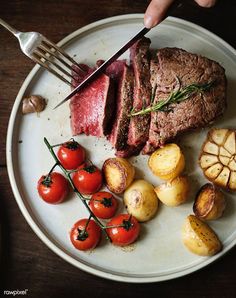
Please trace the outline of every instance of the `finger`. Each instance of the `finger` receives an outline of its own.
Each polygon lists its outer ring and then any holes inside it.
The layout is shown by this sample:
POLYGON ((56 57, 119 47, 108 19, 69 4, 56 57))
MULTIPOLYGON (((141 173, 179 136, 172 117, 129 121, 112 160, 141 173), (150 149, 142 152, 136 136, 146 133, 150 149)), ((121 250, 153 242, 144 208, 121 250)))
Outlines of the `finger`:
POLYGON ((144 20, 144 24, 146 28, 151 28, 155 26, 163 20, 165 16, 166 12, 171 4, 172 4, 174 0, 152 0, 149 5, 145 13, 144 20))
POLYGON ((199 6, 205 7, 208 8, 214 6, 216 2, 216 0, 195 0, 199 6))

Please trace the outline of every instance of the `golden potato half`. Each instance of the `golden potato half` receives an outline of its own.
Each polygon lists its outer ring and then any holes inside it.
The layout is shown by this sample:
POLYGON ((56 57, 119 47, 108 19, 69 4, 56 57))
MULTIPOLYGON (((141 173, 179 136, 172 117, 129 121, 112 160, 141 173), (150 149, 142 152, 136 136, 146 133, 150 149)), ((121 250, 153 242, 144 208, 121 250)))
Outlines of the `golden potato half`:
POLYGON ((134 166, 130 164, 127 159, 121 158, 109 158, 104 162, 103 167, 103 171, 106 185, 111 192, 118 194, 124 192, 124 191, 132 182, 134 178, 135 172, 134 166))
POLYGON ((236 191, 236 135, 235 130, 225 129, 216 129, 214 128, 209 131, 207 138, 202 147, 199 159, 200 168, 201 167, 206 178, 218 186, 232 191, 236 191))
POLYGON ((179 176, 167 182, 156 187, 155 186, 155 191, 158 197, 162 203, 168 206, 173 206, 171 207, 177 206, 183 203, 188 199, 189 187, 189 182, 186 176, 179 176))
POLYGON ((174 144, 167 144, 162 148, 158 149, 154 152, 152 154, 149 159, 148 164, 152 172, 161 179, 168 180, 172 179, 180 175, 180 174, 183 170, 185 166, 185 161, 184 156, 181 151, 178 145, 174 144))
POLYGON ((222 245, 220 241, 215 233, 207 224, 203 222, 195 216, 193 215, 189 215, 186 219, 182 229, 182 239, 185 246, 192 252, 198 255, 203 256, 211 256, 215 254, 221 250, 222 249, 222 245))
POLYGON ((127 189, 124 193, 124 203, 127 209, 128 213, 133 215, 139 221, 144 222, 150 220, 155 214, 158 208, 158 201, 157 196, 154 190, 154 187, 148 182, 144 180, 135 180, 127 189))
POLYGON ((210 183, 206 183, 208 184, 203 185, 199 191, 196 197, 193 207, 194 214, 199 218, 205 220, 212 220, 217 219, 221 217, 224 211, 226 203, 225 200, 224 194, 217 187, 210 183))

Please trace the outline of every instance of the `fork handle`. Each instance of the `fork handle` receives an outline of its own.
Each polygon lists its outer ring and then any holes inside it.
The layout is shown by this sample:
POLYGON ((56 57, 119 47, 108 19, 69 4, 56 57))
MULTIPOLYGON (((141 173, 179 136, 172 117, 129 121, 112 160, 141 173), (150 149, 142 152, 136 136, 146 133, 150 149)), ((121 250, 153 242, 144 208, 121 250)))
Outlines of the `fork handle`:
POLYGON ((4 27, 14 35, 17 35, 19 32, 20 34, 20 32, 11 26, 2 19, 0 17, 0 25, 2 25, 4 27))

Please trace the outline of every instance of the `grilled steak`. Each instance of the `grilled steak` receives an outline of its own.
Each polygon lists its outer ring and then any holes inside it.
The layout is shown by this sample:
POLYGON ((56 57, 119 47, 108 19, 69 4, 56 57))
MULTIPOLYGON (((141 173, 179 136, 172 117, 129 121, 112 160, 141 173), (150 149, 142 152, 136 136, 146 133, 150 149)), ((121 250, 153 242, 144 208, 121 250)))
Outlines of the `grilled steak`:
MULTIPOLYGON (((82 133, 99 137, 105 135, 116 149, 116 156, 127 157, 138 154, 141 149, 144 154, 151 153, 157 148, 172 140, 180 134, 188 130, 207 126, 217 117, 222 114, 226 106, 226 79, 224 69, 216 62, 196 54, 192 54, 177 48, 165 48, 155 51, 149 51, 150 39, 142 38, 131 49, 131 67, 126 66, 126 60, 117 60, 106 69, 106 73, 102 75, 73 97, 70 104, 71 112, 71 127, 74 135, 82 133), (201 93, 195 93, 185 100, 178 103, 172 103, 165 109, 140 116, 129 117, 128 113, 133 109, 137 111, 166 99, 176 90, 180 90, 192 84, 204 84, 214 82, 210 89, 201 93), (114 100, 114 92, 117 87, 116 100, 114 100)), ((82 70, 74 65, 74 76, 73 87, 75 87, 89 75, 95 69, 81 64, 82 70)), ((99 60, 97 66, 104 62, 99 60)))
POLYGON ((194 83, 204 84, 210 82, 215 82, 209 90, 202 93, 196 93, 192 95, 186 100, 179 103, 171 104, 170 108, 166 111, 151 112, 151 120, 149 132, 149 138, 143 150, 143 153, 149 153, 171 140, 180 134, 191 129, 203 127, 207 126, 217 117, 223 113, 226 106, 226 79, 224 69, 216 62, 199 55, 189 53, 184 50, 176 48, 163 48, 158 51, 156 56, 151 63, 151 81, 153 90, 156 84, 156 90, 154 103, 167 98, 172 91, 179 87, 184 87, 194 83), (179 80, 182 86, 177 86, 179 80))
MULTIPOLYGON (((147 38, 142 38, 133 45, 130 50, 130 58, 134 71, 135 78, 134 93, 133 108, 136 110, 140 110, 143 106, 147 106, 150 104, 151 86, 150 81, 149 58, 149 52, 150 40, 147 38)), ((148 138, 149 125, 150 121, 150 115, 148 114, 143 116, 139 116, 131 118, 128 135, 128 145, 133 146, 139 147, 144 145, 148 138)))
MULTIPOLYGON (((71 118, 71 126, 73 135, 77 135, 83 133, 90 135, 99 137, 107 135, 110 132, 111 128, 110 122, 112 118, 114 107, 114 88, 112 79, 108 76, 102 73, 97 79, 93 81, 90 85, 79 92, 72 98, 70 102, 71 118)), ((90 72, 91 74, 92 69, 84 66, 85 72, 81 72, 77 67, 76 69, 78 73, 78 81, 73 83, 75 88, 90 72)))
POLYGON ((133 98, 133 85, 134 79, 132 70, 128 66, 124 66, 123 73, 119 83, 117 95, 117 103, 115 119, 111 133, 108 138, 112 145, 116 150, 124 150, 127 146, 127 140, 129 124, 130 120, 129 113, 132 106, 133 98))

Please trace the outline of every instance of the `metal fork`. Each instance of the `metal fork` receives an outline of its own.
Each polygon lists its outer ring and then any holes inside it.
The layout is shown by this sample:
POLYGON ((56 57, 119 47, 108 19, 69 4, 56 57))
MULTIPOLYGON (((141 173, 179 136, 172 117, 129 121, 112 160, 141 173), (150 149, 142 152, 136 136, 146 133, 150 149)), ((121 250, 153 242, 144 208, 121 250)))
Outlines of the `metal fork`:
POLYGON ((49 40, 41 34, 37 32, 21 32, 17 30, 8 24, 0 18, 0 24, 13 34, 18 40, 20 44, 20 47, 23 53, 30 58, 35 62, 39 64, 61 80, 68 84, 72 86, 71 79, 74 79, 72 73, 76 73, 79 75, 81 75, 80 71, 85 72, 78 63, 63 50, 55 44, 49 40), (72 68, 72 65, 75 65, 79 68, 79 72, 76 68, 72 68))

